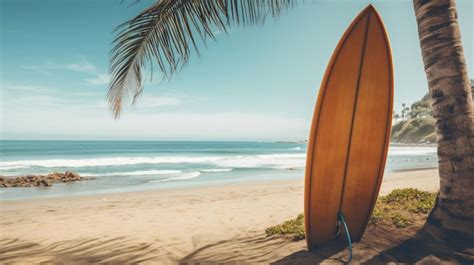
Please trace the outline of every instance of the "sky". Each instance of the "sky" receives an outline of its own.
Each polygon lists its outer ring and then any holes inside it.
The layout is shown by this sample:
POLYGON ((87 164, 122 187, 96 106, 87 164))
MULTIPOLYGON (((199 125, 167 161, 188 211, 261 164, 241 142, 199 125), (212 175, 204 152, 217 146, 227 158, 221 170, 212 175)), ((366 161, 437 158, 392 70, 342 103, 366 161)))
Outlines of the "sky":
MULTIPOLYGON (((276 19, 269 19, 262 27, 232 27, 229 34, 218 34, 215 41, 209 41, 206 47, 201 45, 201 57, 193 56, 187 66, 171 80, 159 82, 160 72, 154 72, 155 79, 146 81, 142 97, 135 106, 128 106, 119 120, 114 120, 106 101, 109 53, 116 26, 131 18, 153 1, 145 1, 129 6, 134 1, 108 0, 95 1, 91 0, 0 0, 0 139, 77 140, 221 140, 294 141, 307 139, 315 102, 322 77, 330 57, 340 37, 355 16, 369 3, 373 3, 381 15, 387 28, 392 47, 395 78, 394 110, 399 110, 402 103, 410 104, 423 96, 428 90, 421 55, 415 18, 411 0, 384 0, 377 1, 353 0, 303 1, 295 8, 276 19)), ((469 73, 473 76, 473 22, 474 5, 472 0, 457 0, 458 16, 469 73)))

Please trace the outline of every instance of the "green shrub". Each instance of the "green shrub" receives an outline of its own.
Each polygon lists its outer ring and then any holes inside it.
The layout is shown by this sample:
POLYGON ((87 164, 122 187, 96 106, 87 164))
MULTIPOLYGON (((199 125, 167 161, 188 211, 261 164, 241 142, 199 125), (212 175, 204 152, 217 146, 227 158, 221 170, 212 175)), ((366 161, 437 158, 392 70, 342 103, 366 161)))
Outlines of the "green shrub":
POLYGON ((384 213, 379 207, 375 207, 371 217, 369 220, 369 224, 374 224, 379 222, 384 219, 384 213))
POLYGON ((432 193, 411 188, 407 188, 403 189, 395 189, 389 194, 380 198, 380 202, 387 204, 396 204, 402 208, 404 208, 414 213, 427 213, 433 208, 436 197, 436 193, 432 193))
POLYGON ((268 236, 277 235, 275 234, 284 235, 289 235, 293 237, 293 239, 298 240, 303 239, 305 238, 304 227, 304 216, 303 214, 299 214, 295 219, 293 219, 283 222, 282 224, 270 227, 265 230, 266 235, 268 236))
POLYGON ((405 216, 398 213, 392 213, 394 214, 389 214, 389 216, 393 224, 398 228, 404 228, 408 226, 411 222, 410 218, 405 216))

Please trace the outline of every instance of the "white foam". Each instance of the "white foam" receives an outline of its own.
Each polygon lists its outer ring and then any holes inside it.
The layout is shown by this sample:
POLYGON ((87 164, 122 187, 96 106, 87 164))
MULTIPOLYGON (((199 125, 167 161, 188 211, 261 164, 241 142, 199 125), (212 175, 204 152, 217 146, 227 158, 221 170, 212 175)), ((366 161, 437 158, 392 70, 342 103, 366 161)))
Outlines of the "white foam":
POLYGON ((427 155, 436 154, 437 150, 437 148, 436 147, 422 146, 390 146, 389 149, 388 155, 404 155, 408 156, 413 155, 427 155))
POLYGON ((222 158, 218 156, 213 157, 209 156, 203 157, 169 156, 167 157, 123 157, 101 158, 79 159, 62 159, 40 160, 32 160, 16 161, 0 162, 0 169, 4 169, 8 167, 24 168, 32 166, 45 167, 81 167, 114 166, 126 165, 149 164, 178 163, 197 163, 214 162, 222 158))
POLYGON ((294 147, 292 148, 287 149, 289 150, 300 150, 303 148, 299 147, 294 147))
POLYGON ((7 168, 16 167, 17 169, 35 166, 51 168, 58 167, 68 167, 72 168, 85 167, 114 166, 148 164, 162 164, 167 163, 171 164, 180 163, 202 163, 213 164, 225 168, 242 167, 246 168, 266 166, 273 166, 277 165, 286 166, 295 166, 304 165, 305 158, 305 154, 272 154, 270 155, 222 156, 174 156, 152 157, 125 157, 103 158, 77 159, 62 159, 40 160, 9 161, 5 162, 0 162, 0 170, 7 168))
POLYGON ((182 176, 168 178, 159 180, 155 180, 147 181, 150 183, 154 183, 165 182, 182 180, 191 179, 199 177, 201 174, 200 172, 194 171, 193 172, 189 172, 185 173, 184 172, 182 176))
POLYGON ((232 168, 223 168, 221 169, 205 169, 199 170, 202 172, 225 172, 232 171, 232 168))
POLYGON ((278 169, 285 170, 289 170, 304 169, 304 166, 276 166, 273 168, 278 169))
MULTIPOLYGON (((0 169, 3 170, 7 170, 18 169, 27 168, 30 166, 26 165, 12 165, 10 166, 0 166, 0 169)), ((1 161, 0 163, 1 165, 1 161)))
POLYGON ((97 173, 81 173, 81 175, 86 176, 98 177, 101 176, 131 176, 152 175, 161 175, 174 174, 178 174, 182 172, 181 170, 146 170, 144 171, 137 171, 121 172, 117 172, 97 173))
POLYGON ((273 154, 271 155, 240 156, 230 157, 225 159, 219 160, 214 163, 221 167, 244 168, 274 167, 278 166, 285 167, 293 167, 304 166, 306 154, 273 154))

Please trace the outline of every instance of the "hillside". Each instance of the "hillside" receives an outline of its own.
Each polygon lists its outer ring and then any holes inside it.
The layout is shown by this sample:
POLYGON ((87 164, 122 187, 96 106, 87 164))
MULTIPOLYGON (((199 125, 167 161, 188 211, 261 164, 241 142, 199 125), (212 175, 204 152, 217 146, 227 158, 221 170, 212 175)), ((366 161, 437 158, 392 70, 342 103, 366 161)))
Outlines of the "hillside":
MULTIPOLYGON (((433 117, 431 108, 429 95, 427 93, 423 98, 415 102, 410 107, 403 103, 401 113, 394 112, 394 122, 392 128, 391 141, 397 143, 423 144, 426 143, 436 143, 436 136, 433 117)), ((474 96, 474 80, 471 80, 471 88, 473 92, 473 98, 474 96)))

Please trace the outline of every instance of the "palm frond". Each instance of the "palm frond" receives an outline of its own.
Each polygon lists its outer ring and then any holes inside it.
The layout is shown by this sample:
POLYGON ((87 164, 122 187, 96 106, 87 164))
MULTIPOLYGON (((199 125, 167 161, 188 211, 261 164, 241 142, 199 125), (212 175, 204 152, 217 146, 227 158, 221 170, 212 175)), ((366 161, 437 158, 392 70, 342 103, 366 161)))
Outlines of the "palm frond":
POLYGON ((192 50, 199 54, 198 41, 205 43, 209 39, 215 39, 215 31, 227 32, 228 27, 234 25, 251 25, 263 23, 268 16, 277 16, 285 10, 295 5, 296 0, 157 0, 157 2, 146 9, 137 16, 117 27, 117 35, 113 43, 114 46, 110 53, 110 72, 112 77, 107 95, 108 101, 115 117, 119 117, 122 110, 123 102, 127 96, 132 95, 134 104, 142 92, 142 68, 157 64, 164 77, 169 79, 175 72, 183 67, 188 62, 192 50))

